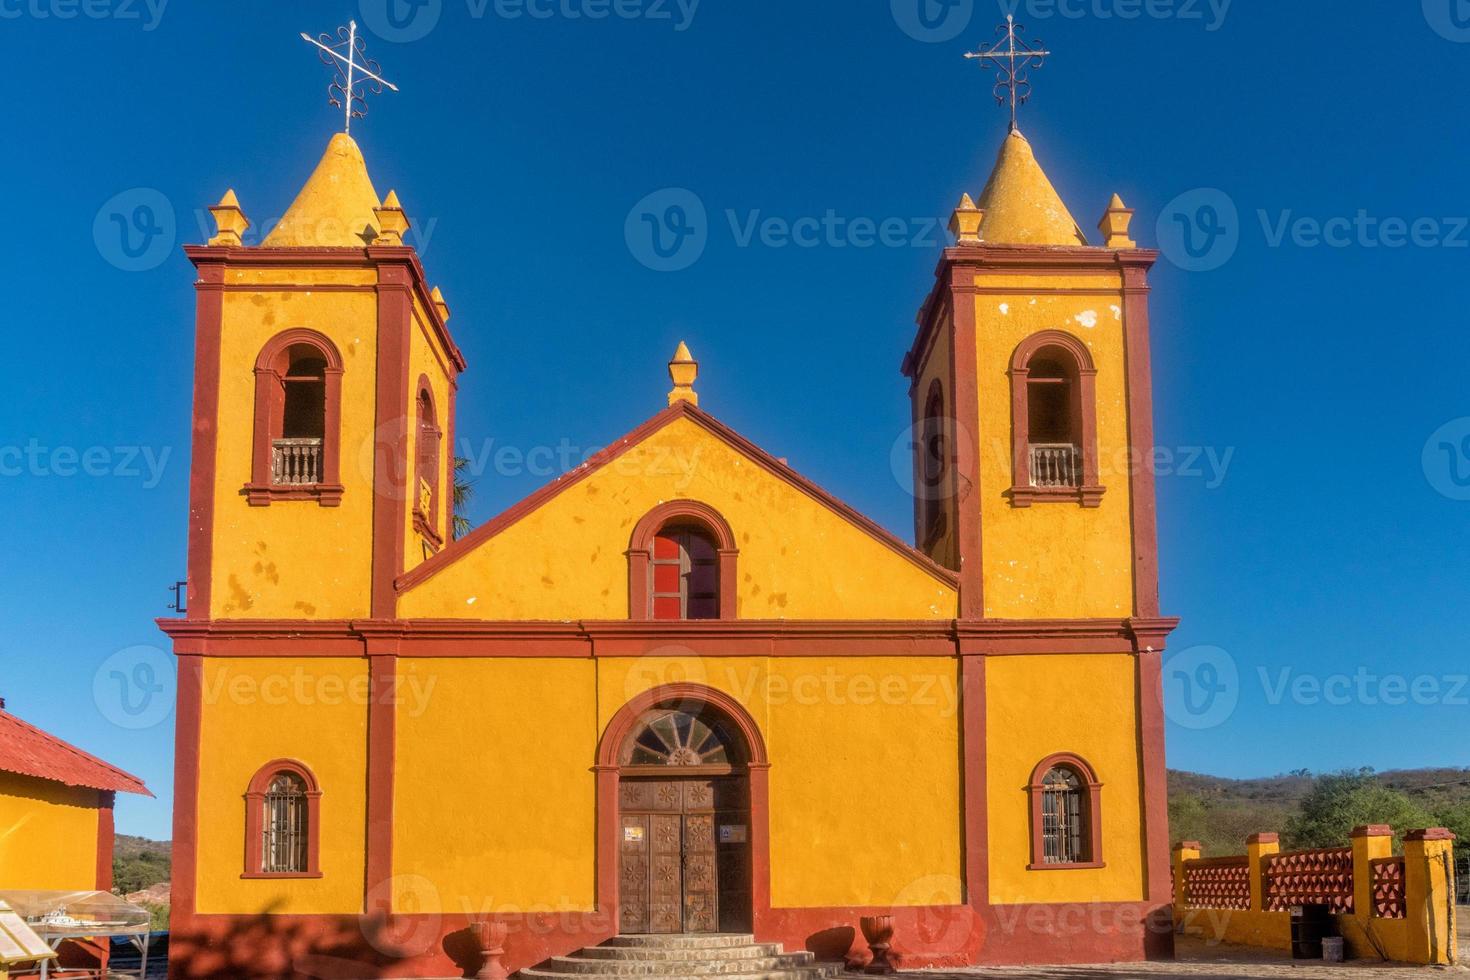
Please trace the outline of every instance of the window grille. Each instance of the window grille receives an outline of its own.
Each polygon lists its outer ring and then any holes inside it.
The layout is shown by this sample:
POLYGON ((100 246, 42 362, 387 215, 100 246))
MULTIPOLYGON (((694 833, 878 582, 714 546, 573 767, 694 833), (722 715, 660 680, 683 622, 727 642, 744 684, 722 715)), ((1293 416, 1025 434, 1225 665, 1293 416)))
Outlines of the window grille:
POLYGON ((307 871, 307 823, 308 817, 306 787, 300 777, 287 773, 281 773, 272 778, 264 798, 264 819, 262 871, 268 873, 303 873, 307 871))
POLYGON ((1083 863, 1089 860, 1085 844, 1082 790, 1081 782, 1077 775, 1069 769, 1059 767, 1049 770, 1043 781, 1043 858, 1046 863, 1083 863))

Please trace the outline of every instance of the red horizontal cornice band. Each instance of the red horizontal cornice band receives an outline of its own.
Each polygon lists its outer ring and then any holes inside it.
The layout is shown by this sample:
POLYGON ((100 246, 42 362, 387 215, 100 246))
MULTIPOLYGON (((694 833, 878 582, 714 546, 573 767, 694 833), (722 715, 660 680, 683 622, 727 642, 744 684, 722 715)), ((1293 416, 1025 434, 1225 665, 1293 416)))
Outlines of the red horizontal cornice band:
MULTIPOLYGON (((305 266, 349 268, 360 268, 395 263, 407 265, 411 269, 412 290, 422 305, 430 321, 432 331, 448 353, 458 372, 466 370, 466 359, 448 331, 447 323, 432 298, 426 272, 415 249, 410 246, 326 247, 200 246, 186 245, 184 252, 196 266, 209 263, 242 266, 287 268, 305 266)), ((270 291, 270 285, 260 284, 251 287, 260 291, 270 291)), ((319 291, 332 291, 332 284, 322 284, 319 291)), ((362 288, 369 290, 377 287, 365 284, 362 288)))
MULTIPOLYGON (((904 359, 902 369, 904 376, 912 378, 923 361, 922 356, 939 324, 937 314, 946 295, 977 289, 972 283, 954 281, 955 270, 960 269, 975 273, 985 270, 1015 274, 1069 275, 1091 271, 1148 270, 1157 260, 1160 254, 1157 250, 1141 249, 1116 250, 1093 247, 982 245, 946 247, 936 270, 936 284, 920 309, 917 319, 918 329, 914 343, 904 359)), ((1132 289, 1126 281, 1121 293, 1132 289)), ((1034 291, 1016 287, 1013 292, 1034 291)))
POLYGON ((157 620, 159 627, 173 639, 176 654, 221 657, 341 657, 392 656, 464 658, 516 657, 533 658, 787 656, 912 656, 927 657, 1100 654, 1159 652, 1178 619, 1150 619, 927 621, 692 621, 680 622, 582 621, 568 622, 417 620, 157 620))

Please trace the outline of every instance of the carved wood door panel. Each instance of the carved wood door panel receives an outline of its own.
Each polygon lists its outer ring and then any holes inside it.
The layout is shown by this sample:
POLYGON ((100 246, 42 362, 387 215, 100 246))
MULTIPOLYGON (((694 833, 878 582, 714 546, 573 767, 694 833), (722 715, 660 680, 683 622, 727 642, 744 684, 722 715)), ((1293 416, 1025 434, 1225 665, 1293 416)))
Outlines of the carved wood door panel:
POLYGON ((715 782, 696 779, 675 781, 624 781, 620 783, 620 821, 622 832, 620 847, 619 925, 622 932, 663 934, 718 931, 720 927, 721 862, 716 847, 715 782))

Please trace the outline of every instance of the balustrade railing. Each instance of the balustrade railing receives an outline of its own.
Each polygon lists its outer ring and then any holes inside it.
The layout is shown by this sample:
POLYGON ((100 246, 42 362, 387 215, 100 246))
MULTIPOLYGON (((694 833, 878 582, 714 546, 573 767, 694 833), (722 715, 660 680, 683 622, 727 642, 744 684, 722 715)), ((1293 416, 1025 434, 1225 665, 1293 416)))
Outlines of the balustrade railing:
POLYGON ((277 486, 310 486, 321 483, 322 465, 322 440, 318 438, 289 438, 273 440, 272 445, 272 483, 277 486))
POLYGON ((1031 444, 1030 449, 1030 467, 1031 485, 1035 487, 1081 487, 1081 461, 1079 447, 1068 444, 1031 444))

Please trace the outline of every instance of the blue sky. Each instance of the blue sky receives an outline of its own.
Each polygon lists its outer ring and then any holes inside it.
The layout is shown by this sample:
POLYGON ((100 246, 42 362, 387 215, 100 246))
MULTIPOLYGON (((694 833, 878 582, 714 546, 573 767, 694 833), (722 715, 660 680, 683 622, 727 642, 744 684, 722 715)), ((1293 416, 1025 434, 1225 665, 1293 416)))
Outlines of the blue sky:
MULTIPOLYGON (((937 260, 932 222, 982 185, 1006 128, 984 72, 959 56, 992 37, 1007 8, 1053 51, 1021 120, 1057 187, 1089 230, 1115 190, 1137 211, 1136 237, 1169 247, 1152 280, 1157 442, 1170 453, 1159 477, 1164 610, 1184 617, 1167 665, 1170 765, 1238 777, 1307 767, 1469 765, 1465 630, 1470 481, 1467 307, 1470 13, 1462 0, 1376 4, 1105 0, 929 0, 685 2, 656 0, 429 0, 389 18, 383 2, 213 4, 130 0, 0 0, 0 44, 11 85, 0 105, 8 260, 0 267, 11 396, 0 402, 0 497, 5 507, 0 690, 14 712, 144 777, 159 799, 120 802, 121 831, 168 836, 172 714, 118 705, 120 684, 168 685, 135 671, 164 640, 153 625, 184 566, 193 301, 191 268, 177 246, 205 238, 204 208, 232 186, 257 226, 283 211, 340 121, 325 101, 325 71, 300 37, 357 18, 399 94, 381 95, 355 129, 380 192, 398 189, 471 366, 459 400, 459 432, 479 456, 557 446, 580 456, 627 430, 662 405, 667 357, 682 337, 702 361, 702 405, 888 527, 908 536, 912 503, 888 461, 909 414, 898 366, 937 260), (680 271, 657 271, 634 206, 648 197, 703 208, 702 251, 680 271), (777 225, 832 213, 840 230, 784 245, 777 225), (865 244, 862 221, 895 221, 889 243, 865 244)), ((478 477, 475 518, 487 518, 547 478, 509 455, 478 477)))

